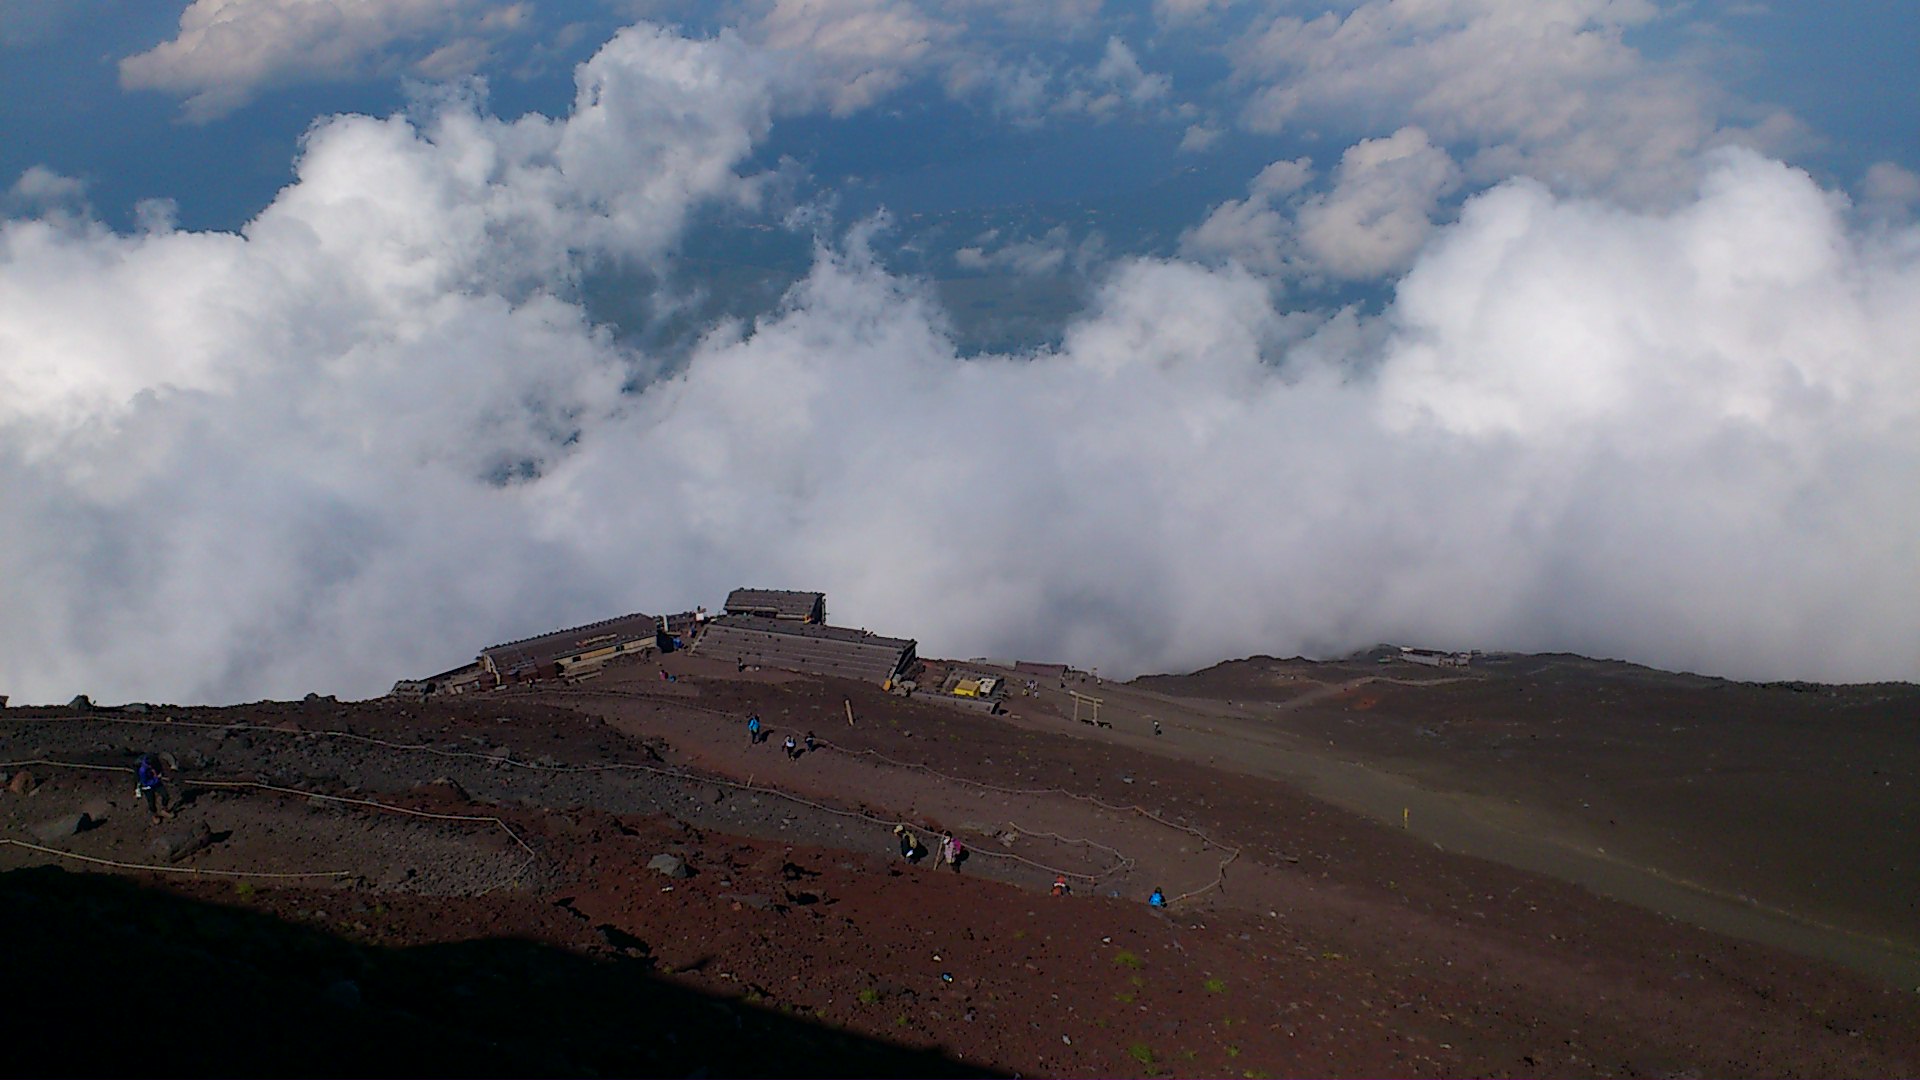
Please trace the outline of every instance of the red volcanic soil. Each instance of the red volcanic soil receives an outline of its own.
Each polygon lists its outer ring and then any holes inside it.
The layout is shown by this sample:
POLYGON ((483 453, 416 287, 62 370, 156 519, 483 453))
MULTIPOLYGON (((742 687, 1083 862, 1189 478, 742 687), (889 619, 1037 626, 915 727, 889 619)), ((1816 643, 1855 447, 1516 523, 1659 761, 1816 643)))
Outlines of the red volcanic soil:
MULTIPOLYGON (((19 792, 1 793, 0 918, 17 995, 8 1047, 18 1072, 844 1075, 1911 1075, 1920 1070, 1920 1010, 1913 985, 1703 929, 1544 874, 1434 846, 1424 819, 1467 821, 1491 793, 1577 839, 1587 820, 1480 759, 1482 727, 1529 723, 1524 703, 1498 715, 1468 693, 1526 673, 1421 687, 1379 681, 1380 669, 1262 662, 1125 687, 1074 685, 1103 699, 1108 729, 1071 722, 1059 684, 1010 700, 1010 716, 990 717, 850 683, 721 667, 679 656, 610 672, 582 685, 414 703, 323 700, 145 712, 0 711, 0 755, 19 792), (152 826, 131 802, 128 767, 137 752, 171 754, 184 803, 172 821, 152 826), (956 831, 971 853, 959 871, 898 858, 893 826, 956 831), (1380 822, 1307 792, 1355 804, 1416 791, 1422 821, 1380 822), (172 863, 158 837, 191 838, 202 825, 208 844, 172 863), (782 739, 812 731, 820 748, 789 760, 782 739), (750 746, 743 720, 761 715, 772 737, 750 746), (1416 776, 1410 746, 1441 745, 1416 776), (1165 912, 1143 903, 1156 885, 1175 901, 1165 912)), ((1631 706, 1636 689, 1589 678, 1546 709, 1591 711, 1596 686, 1631 706)), ((1880 911, 1874 928, 1901 928, 1897 909, 1843 901, 1823 912, 1880 911)), ((1548 777, 1572 768, 1572 744, 1541 753, 1548 777)), ((1631 829, 1653 835, 1659 805, 1637 809, 1631 829)), ((1897 971, 1903 943, 1889 936, 1880 955, 1897 971)))

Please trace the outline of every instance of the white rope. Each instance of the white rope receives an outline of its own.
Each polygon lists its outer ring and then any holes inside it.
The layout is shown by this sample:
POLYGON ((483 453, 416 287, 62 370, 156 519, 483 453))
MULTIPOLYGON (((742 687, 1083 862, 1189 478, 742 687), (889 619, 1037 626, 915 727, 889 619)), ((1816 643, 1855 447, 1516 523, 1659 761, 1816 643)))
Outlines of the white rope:
POLYGON ((77 861, 117 868, 172 873, 230 877, 280 879, 352 876, 354 871, 279 872, 237 871, 132 863, 93 857, 7 838, 0 838, 0 845, 13 846, 77 861))

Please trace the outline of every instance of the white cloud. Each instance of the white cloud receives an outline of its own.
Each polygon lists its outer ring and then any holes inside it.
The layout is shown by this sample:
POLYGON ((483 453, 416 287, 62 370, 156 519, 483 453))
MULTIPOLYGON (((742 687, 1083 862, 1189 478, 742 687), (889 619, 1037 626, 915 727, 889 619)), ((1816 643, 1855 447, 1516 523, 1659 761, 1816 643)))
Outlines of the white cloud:
POLYGON ((491 41, 520 29, 529 10, 526 4, 503 4, 482 0, 194 0, 181 15, 177 37, 119 61, 120 80, 124 88, 154 90, 186 96, 185 117, 197 123, 217 119, 249 103, 265 88, 296 83, 344 81, 403 70, 439 80, 473 72, 488 58, 491 41))
MULTIPOLYGON (((729 35, 701 42, 646 28, 625 32, 583 68, 572 114, 502 122, 456 95, 401 119, 337 118, 315 128, 294 184, 241 233, 112 232, 78 219, 7 219, 0 239, 0 681, 18 701, 373 693, 502 638, 619 612, 708 603, 745 580, 827 589, 840 619, 922 639, 926 654, 1062 657, 1115 672, 1181 668, 1247 653, 1335 652, 1385 639, 1458 647, 1567 649, 1748 677, 1917 677, 1920 491, 1920 231, 1884 223, 1856 232, 1840 200, 1799 172, 1745 151, 1713 157, 1697 193, 1655 212, 1515 181, 1468 200, 1457 222, 1434 229, 1378 319, 1280 312, 1268 281, 1241 267, 1146 259, 1121 263, 1053 350, 961 359, 924 287, 888 274, 858 248, 824 255, 776 313, 716 327, 668 374, 563 300, 580 260, 604 252, 664 259, 691 207, 753 196, 737 172, 773 115, 785 64, 729 35)), ((1395 162, 1439 163, 1410 135, 1359 152, 1349 193, 1395 162)), ((1273 166, 1249 195, 1275 207, 1304 197, 1307 163, 1273 166)), ((1433 191, 1434 170, 1387 186, 1433 191)))
POLYGON ((1882 161, 1874 164, 1865 173, 1860 188, 1863 204, 1869 213, 1888 218, 1905 219, 1920 203, 1920 175, 1895 163, 1882 161))
POLYGON ((1056 226, 1039 237, 1000 243, 997 231, 977 237, 974 243, 955 250, 955 263, 962 269, 975 272, 1000 271, 1031 277, 1058 277, 1064 273, 1083 274, 1105 257, 1105 244, 1096 234, 1075 243, 1064 226, 1056 226))
POLYGON ((1189 126, 1184 133, 1178 148, 1181 153, 1203 153, 1214 146, 1225 132, 1219 127, 1210 123, 1197 123, 1189 126))
POLYGON ((1251 182, 1247 199, 1230 200, 1214 208, 1202 223, 1183 235, 1180 249, 1187 257, 1203 260, 1229 260, 1269 275, 1279 276, 1297 261, 1295 226, 1287 201, 1311 181, 1313 172, 1311 160, 1305 157, 1268 164, 1251 182))
POLYGON ((1298 211, 1300 247, 1309 260, 1335 277, 1366 280, 1403 269, 1427 237, 1439 200, 1459 184, 1459 170, 1445 151, 1431 144, 1422 130, 1408 126, 1386 138, 1361 141, 1344 152, 1332 191, 1304 200, 1298 211))
MULTIPOLYGON (((258 688, 348 684, 363 692, 381 653, 397 648, 409 666, 440 653, 449 616, 510 633, 530 592, 513 578, 529 567, 565 563, 522 498, 529 478, 558 464, 591 426, 622 409, 621 385, 650 371, 549 291, 564 287, 579 252, 652 259, 671 243, 693 205, 752 194, 733 171, 768 125, 772 93, 736 40, 696 42, 642 27, 621 33, 580 69, 576 108, 565 120, 495 121, 457 95, 430 105, 417 120, 340 117, 311 133, 294 183, 239 235, 153 229, 127 237, 75 218, 11 219, 0 225, 0 483, 10 494, 0 531, 1 601, 11 614, 0 638, 29 649, 39 673, 6 665, 0 679, 14 686, 82 679, 111 692, 219 698, 258 688)), ((580 582, 541 602, 578 603, 608 582, 580 582)))
POLYGON ((770 9, 747 30, 752 39, 766 47, 804 57, 808 75, 835 115, 846 115, 872 105, 903 85, 935 49, 935 45, 955 32, 955 27, 927 16, 905 0, 774 0, 770 9))
POLYGON ((1229 46, 1237 77, 1252 89, 1242 120, 1256 132, 1334 124, 1365 131, 1417 123, 1442 145, 1458 150, 1471 176, 1489 182, 1525 172, 1567 190, 1598 191, 1655 203, 1685 192, 1693 182, 1690 165, 1702 148, 1720 142, 1785 138, 1791 125, 1781 116, 1743 133, 1725 124, 1726 95, 1684 65, 1651 61, 1623 41, 1623 33, 1661 16, 1650 0, 1539 0, 1519 4, 1493 0, 1365 0, 1346 11, 1306 19, 1279 14, 1229 46))
POLYGON ((1182 236, 1182 252, 1195 259, 1232 261, 1276 278, 1368 280, 1404 270, 1427 237, 1442 198, 1454 191, 1460 180, 1459 170, 1446 151, 1431 144, 1422 130, 1408 126, 1384 138, 1364 140, 1345 150, 1330 189, 1312 194, 1304 190, 1313 175, 1308 158, 1276 162, 1265 168, 1250 185, 1247 199, 1227 201, 1214 209, 1202 223, 1182 236))
POLYGON ((42 213, 83 208, 86 203, 86 182, 77 178, 67 176, 41 165, 28 167, 6 193, 6 201, 12 210, 42 213))
POLYGON ((1234 4, 1236 0, 1154 0, 1153 9, 1156 19, 1163 24, 1176 25, 1198 22, 1211 18, 1217 10, 1223 11, 1234 4))

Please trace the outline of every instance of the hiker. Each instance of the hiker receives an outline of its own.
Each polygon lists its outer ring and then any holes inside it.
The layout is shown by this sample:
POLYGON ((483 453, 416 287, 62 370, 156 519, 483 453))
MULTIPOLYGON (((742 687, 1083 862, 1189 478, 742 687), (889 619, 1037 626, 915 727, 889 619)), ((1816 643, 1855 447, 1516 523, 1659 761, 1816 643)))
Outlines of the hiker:
POLYGON ((136 762, 136 797, 144 801, 152 822, 156 824, 164 819, 170 819, 173 815, 171 808, 172 800, 159 767, 151 756, 142 754, 136 762))
POLYGON ((916 835, 901 825, 896 825, 893 832, 900 837, 899 846, 902 857, 911 864, 916 864, 921 859, 925 857, 926 852, 916 835))
POLYGON ((1162 734, 1162 727, 1160 722, 1155 718, 1152 722, 1152 730, 1154 735, 1158 736, 1162 734))
POLYGON ((816 738, 813 732, 809 730, 804 734, 804 742, 805 750, 810 753, 816 749, 816 738))
POLYGON ((1167 906, 1167 901, 1161 888, 1156 886, 1152 891, 1148 899, 1149 905, 1154 908, 1163 909, 1167 906))
POLYGON ((747 725, 750 737, 750 744, 758 744, 762 739, 762 728, 760 718, 755 714, 751 714, 747 725))
POLYGON ((796 739, 791 735, 787 735, 784 741, 784 747, 787 757, 791 760, 797 759, 799 755, 798 745, 796 739))
POLYGON ((946 834, 943 838, 940 849, 941 861, 950 867, 955 873, 959 872, 960 864, 966 857, 966 851, 963 843, 950 834, 946 834))
POLYGON ((1058 897, 1070 894, 1070 887, 1064 875, 1057 875, 1051 891, 1052 895, 1058 897))

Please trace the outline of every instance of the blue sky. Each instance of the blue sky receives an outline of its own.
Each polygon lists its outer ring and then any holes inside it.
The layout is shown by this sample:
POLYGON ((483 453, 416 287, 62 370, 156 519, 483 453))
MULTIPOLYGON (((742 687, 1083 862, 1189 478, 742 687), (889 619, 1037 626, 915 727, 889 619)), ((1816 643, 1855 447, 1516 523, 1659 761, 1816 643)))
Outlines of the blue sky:
MULTIPOLYGON (((248 103, 212 122, 182 122, 180 97, 157 90, 124 90, 117 62, 175 37, 183 4, 96 0, 29 0, 2 5, 6 64, 0 72, 0 175, 15 177, 36 164, 85 181, 100 218, 125 227, 141 198, 172 198, 188 228, 236 229, 290 180, 300 137, 317 117, 342 112, 391 113, 407 105, 409 71, 403 70, 338 81, 296 76, 262 82, 248 103)), ((827 192, 859 175, 860 208, 883 204, 908 212, 1059 202, 1139 189, 1180 168, 1232 157, 1244 180, 1273 157, 1311 151, 1314 140, 1252 133, 1231 125, 1200 162, 1175 151, 1187 124, 1178 118, 1136 114, 1101 123, 1057 122, 1015 127, 975 102, 954 102, 937 87, 920 83, 851 118, 795 117, 762 150, 805 160, 813 183, 827 192)), ((1703 77, 1757 107, 1780 106, 1807 126, 1792 160, 1839 187, 1857 184, 1869 166, 1885 161, 1920 170, 1920 92, 1907 55, 1920 35, 1920 10, 1896 0, 1860 0, 1840 12, 1817 4, 1676 5, 1668 15, 1630 26, 1624 37, 1646 57, 1687 58, 1703 77)), ((1266 9, 1245 3, 1204 28, 1157 25, 1145 5, 1114 4, 1072 29, 1068 41, 1011 35, 996 44, 1017 59, 1039 54, 1059 67, 1096 62, 1106 32, 1119 33, 1166 73, 1182 99, 1218 113, 1232 110, 1237 90, 1219 50, 1266 9)), ((642 5, 576 1, 531 4, 525 28, 496 42, 495 53, 471 69, 487 78, 493 110, 508 116, 530 111, 562 115, 572 100, 572 69, 642 5)), ((669 23, 702 13, 657 5, 669 23)), ((696 30, 713 33, 727 21, 708 12, 696 30)))
POLYGON ((0 0, 0 609, 0 693, 221 699, 319 690, 357 695, 558 623, 711 602, 738 583, 826 589, 837 617, 922 639, 924 652, 1064 659, 1117 672, 1176 669, 1252 653, 1331 655, 1384 640, 1460 648, 1570 650, 1742 678, 1911 679, 1920 674, 1920 566, 1920 424, 1920 97, 1905 59, 1920 31, 1913 5, 1447 0, 1051 2, 479 0, 0 0))

